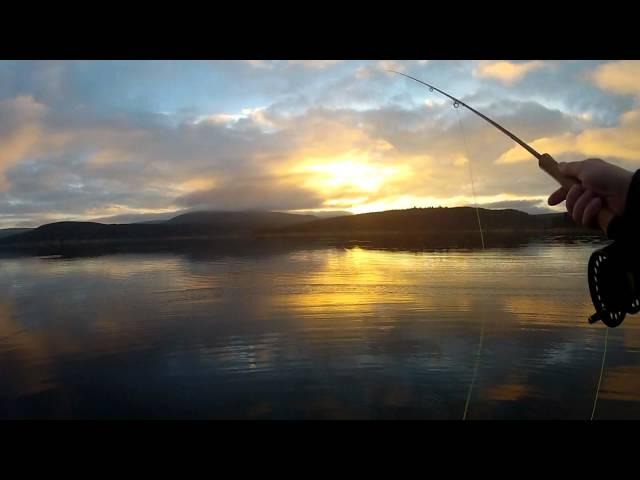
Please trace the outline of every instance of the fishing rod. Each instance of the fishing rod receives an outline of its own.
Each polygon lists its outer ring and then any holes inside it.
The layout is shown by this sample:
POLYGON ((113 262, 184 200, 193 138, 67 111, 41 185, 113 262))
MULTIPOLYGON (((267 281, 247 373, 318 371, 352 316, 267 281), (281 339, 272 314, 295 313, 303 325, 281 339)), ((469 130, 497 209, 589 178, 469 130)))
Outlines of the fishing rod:
MULTIPOLYGON (((569 190, 574 184, 579 183, 576 180, 562 176, 558 168, 557 162, 547 153, 541 154, 528 144, 498 123, 467 104, 461 100, 423 81, 409 75, 393 70, 386 70, 404 76, 428 87, 432 91, 436 91, 452 100, 454 108, 458 108, 461 105, 471 111, 509 137, 526 150, 538 160, 539 167, 557 181, 564 189, 569 190)), ((602 208, 598 216, 598 224, 606 235, 607 228, 614 215, 608 208, 602 208)))
MULTIPOLYGON (((601 320, 606 326, 613 328, 621 324, 627 313, 632 314, 640 312, 640 260, 637 255, 629 255, 629 242, 617 241, 608 246, 593 252, 588 263, 588 281, 591 298, 596 311, 588 320, 590 324, 601 320)), ((387 71, 404 76, 429 88, 431 92, 436 91, 453 101, 454 109, 462 105, 509 137, 538 160, 538 166, 555 180, 567 191, 575 184, 579 182, 575 179, 563 176, 560 172, 556 161, 547 152, 542 154, 501 125, 459 99, 430 84, 402 72, 387 69, 387 71)), ((604 234, 610 236, 612 221, 618 219, 609 208, 603 207, 598 213, 597 222, 604 234)))

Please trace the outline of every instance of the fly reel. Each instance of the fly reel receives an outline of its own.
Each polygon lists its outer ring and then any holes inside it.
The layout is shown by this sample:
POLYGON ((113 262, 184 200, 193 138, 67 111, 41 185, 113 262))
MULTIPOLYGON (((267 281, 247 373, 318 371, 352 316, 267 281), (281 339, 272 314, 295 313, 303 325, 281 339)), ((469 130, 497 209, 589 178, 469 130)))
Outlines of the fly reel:
POLYGON ((637 314, 640 310, 640 271, 637 259, 634 255, 626 254, 622 244, 613 243, 592 253, 588 265, 588 282, 592 301, 596 311, 589 319, 589 323, 601 321, 611 329, 621 324, 627 314, 637 314))

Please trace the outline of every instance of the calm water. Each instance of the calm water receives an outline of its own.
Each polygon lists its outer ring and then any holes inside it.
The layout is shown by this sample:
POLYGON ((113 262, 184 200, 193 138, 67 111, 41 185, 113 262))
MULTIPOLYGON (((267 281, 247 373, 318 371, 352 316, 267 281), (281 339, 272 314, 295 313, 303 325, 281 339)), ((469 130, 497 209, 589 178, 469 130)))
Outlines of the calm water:
MULTIPOLYGON (((361 248, 303 247, 251 253, 135 253, 72 258, 6 257, 0 259, 0 418, 392 418, 461 419, 473 374, 480 333, 484 326, 484 341, 468 414, 471 419, 512 418, 590 419, 600 368, 605 330, 601 324, 589 325, 585 319, 592 312, 585 275, 587 259, 597 244, 538 242, 514 248, 409 252, 361 248)), ((622 327, 610 331, 605 370, 595 418, 640 418, 640 320, 629 316, 622 327)))

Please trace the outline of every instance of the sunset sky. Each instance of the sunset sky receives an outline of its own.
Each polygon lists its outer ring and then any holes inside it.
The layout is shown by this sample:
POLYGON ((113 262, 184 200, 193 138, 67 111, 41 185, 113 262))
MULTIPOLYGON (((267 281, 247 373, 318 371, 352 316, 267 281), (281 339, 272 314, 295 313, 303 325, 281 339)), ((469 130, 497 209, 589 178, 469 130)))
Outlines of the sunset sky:
POLYGON ((60 220, 128 221, 169 217, 176 212, 205 209, 231 210, 262 209, 297 212, 324 211, 368 212, 397 208, 473 205, 468 164, 472 167, 478 204, 492 208, 516 208, 533 213, 547 211, 546 199, 556 184, 537 168, 536 160, 501 133, 463 108, 454 109, 449 100, 406 78, 385 72, 385 68, 394 68, 434 84, 482 111, 540 150, 562 161, 596 156, 633 170, 640 167, 640 61, 304 61, 245 61, 0 61, 0 227, 34 226, 60 220))

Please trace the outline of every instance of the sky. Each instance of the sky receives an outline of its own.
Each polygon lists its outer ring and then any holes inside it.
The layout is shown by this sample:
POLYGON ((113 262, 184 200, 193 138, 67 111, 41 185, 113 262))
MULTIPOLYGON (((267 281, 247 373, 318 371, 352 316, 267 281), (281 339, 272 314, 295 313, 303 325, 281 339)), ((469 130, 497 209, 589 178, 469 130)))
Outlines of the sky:
POLYGON ((632 170, 640 168, 640 62, 636 61, 380 60, 249 60, 241 61, 0 61, 0 227, 30 227, 61 220, 94 220, 118 222, 166 218, 183 211, 261 209, 304 213, 342 211, 357 213, 412 207, 477 205, 489 208, 515 208, 532 213, 550 212, 545 200, 556 187, 553 180, 538 169, 536 159, 483 120, 420 84, 385 70, 391 68, 418 77, 456 96, 508 128, 539 151, 549 153, 560 162, 598 157, 632 170))

